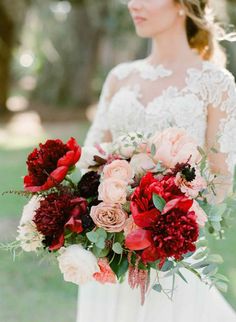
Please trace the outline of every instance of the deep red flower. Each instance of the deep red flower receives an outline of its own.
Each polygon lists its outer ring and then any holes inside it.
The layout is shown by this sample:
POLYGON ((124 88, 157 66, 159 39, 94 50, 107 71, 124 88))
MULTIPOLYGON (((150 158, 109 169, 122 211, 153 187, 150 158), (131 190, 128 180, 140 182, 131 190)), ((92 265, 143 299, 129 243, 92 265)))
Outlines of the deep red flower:
POLYGON ((34 192, 40 191, 47 190, 63 181, 71 167, 75 165, 80 158, 81 154, 81 147, 77 143, 74 138, 70 138, 65 145, 60 139, 52 140, 47 140, 45 144, 40 144, 38 149, 34 149, 32 153, 29 154, 27 161, 28 170, 28 174, 24 178, 24 186, 27 191, 34 192))
POLYGON ((74 198, 69 194, 63 194, 51 193, 44 198, 40 202, 40 207, 36 210, 36 214, 34 218, 35 223, 38 231, 42 233, 45 237, 46 245, 47 247, 48 245, 50 250, 54 250, 58 249, 63 246, 64 242, 64 233, 66 228, 73 232, 79 233, 83 231, 82 222, 81 217, 87 213, 87 201, 83 198, 74 198))
POLYGON ((139 227, 143 228, 148 227, 153 223, 154 223, 157 217, 161 213, 155 207, 153 201, 153 195, 154 193, 165 199, 166 202, 174 198, 179 197, 184 195, 176 185, 174 181, 174 177, 168 176, 163 176, 158 179, 154 177, 153 173, 147 173, 141 180, 139 186, 135 190, 131 197, 131 205, 130 205, 133 218, 135 222, 139 227))
POLYGON ((127 235, 125 243, 127 248, 131 250, 141 251, 141 256, 144 263, 148 262, 152 262, 160 259, 162 263, 169 257, 173 257, 177 260, 181 258, 183 254, 196 249, 195 243, 199 235, 199 228, 196 220, 196 216, 195 212, 188 210, 191 208, 193 201, 184 195, 175 184, 173 176, 166 176, 156 179, 153 174, 149 173, 141 180, 139 187, 137 187, 131 198, 131 211, 135 224, 141 228, 127 235), (167 202, 162 212, 156 209, 153 203, 153 193, 157 194, 167 202))

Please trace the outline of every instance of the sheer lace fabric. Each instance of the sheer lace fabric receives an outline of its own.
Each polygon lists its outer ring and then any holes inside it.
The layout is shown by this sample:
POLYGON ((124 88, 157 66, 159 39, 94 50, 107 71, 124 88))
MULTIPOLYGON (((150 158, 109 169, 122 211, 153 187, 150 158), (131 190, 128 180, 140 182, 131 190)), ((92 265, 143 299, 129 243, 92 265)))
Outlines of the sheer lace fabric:
POLYGON ((104 85, 95 120, 89 131, 85 144, 92 145, 96 142, 101 142, 105 131, 110 130, 113 139, 130 131, 138 130, 146 133, 150 133, 162 130, 170 126, 183 127, 196 139, 199 145, 204 146, 207 126, 208 107, 211 106, 224 112, 224 116, 220 121, 219 127, 216 135, 216 139, 219 145, 220 151, 227 154, 227 162, 229 170, 233 173, 233 168, 236 160, 236 91, 233 76, 226 70, 220 68, 209 62, 202 62, 200 66, 193 68, 188 68, 182 77, 173 75, 172 71, 166 69, 161 65, 153 66, 144 60, 120 64, 111 71, 104 85), (114 82, 116 90, 114 91, 114 82))

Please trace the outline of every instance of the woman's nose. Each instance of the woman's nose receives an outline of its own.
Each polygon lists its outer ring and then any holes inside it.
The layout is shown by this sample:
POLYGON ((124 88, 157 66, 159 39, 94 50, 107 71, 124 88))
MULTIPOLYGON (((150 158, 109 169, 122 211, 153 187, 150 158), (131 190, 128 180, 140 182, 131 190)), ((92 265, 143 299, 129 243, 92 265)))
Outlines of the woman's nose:
POLYGON ((128 3, 128 8, 131 10, 137 10, 141 9, 143 5, 143 1, 141 0, 130 0, 128 3))

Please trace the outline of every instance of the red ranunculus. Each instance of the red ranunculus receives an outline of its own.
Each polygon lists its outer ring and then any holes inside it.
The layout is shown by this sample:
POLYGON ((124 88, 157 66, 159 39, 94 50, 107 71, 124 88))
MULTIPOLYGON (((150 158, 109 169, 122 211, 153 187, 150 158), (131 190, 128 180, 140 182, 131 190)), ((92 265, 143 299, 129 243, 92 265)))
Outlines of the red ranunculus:
POLYGON ((40 232, 45 236, 45 243, 47 247, 48 245, 50 250, 56 250, 62 247, 64 243, 64 233, 66 228, 73 232, 77 233, 81 233, 83 230, 81 217, 87 213, 87 201, 83 198, 76 198, 67 193, 62 194, 52 193, 40 201, 40 205, 36 212, 34 219, 37 229, 40 232))
POLYGON ((173 257, 176 259, 181 259, 182 255, 190 251, 194 251, 196 247, 194 243, 198 240, 199 230, 195 212, 190 211, 193 201, 185 196, 174 183, 174 177, 166 176, 156 179, 153 174, 149 173, 141 179, 139 187, 137 187, 131 198, 131 211, 135 224, 141 228, 130 233, 126 238, 125 244, 128 249, 132 250, 141 251, 141 256, 144 263, 153 261, 160 259, 162 263, 167 257, 173 257), (155 192, 167 202, 162 212, 155 208, 152 198, 155 192))
POLYGON ((47 190, 58 184, 63 181, 71 167, 75 165, 80 158, 81 154, 81 147, 79 146, 74 138, 70 138, 65 145, 60 139, 52 140, 47 140, 45 144, 40 144, 38 149, 34 149, 32 153, 29 154, 27 161, 28 170, 28 174, 24 178, 24 186, 26 190, 32 192, 36 192, 40 191, 47 190))

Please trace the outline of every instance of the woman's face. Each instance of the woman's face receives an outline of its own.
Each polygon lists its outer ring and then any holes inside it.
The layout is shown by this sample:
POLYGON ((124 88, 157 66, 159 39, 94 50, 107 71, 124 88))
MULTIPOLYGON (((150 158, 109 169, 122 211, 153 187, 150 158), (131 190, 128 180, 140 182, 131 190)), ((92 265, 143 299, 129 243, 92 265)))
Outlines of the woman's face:
POLYGON ((184 28, 184 16, 179 15, 180 5, 174 0, 128 0, 128 8, 135 25, 136 31, 140 37, 151 38, 170 29, 174 29, 181 20, 184 28))

